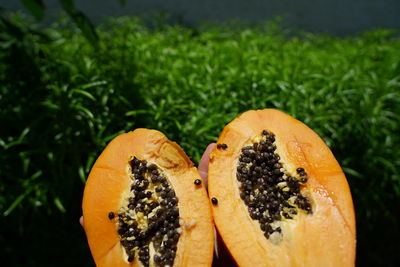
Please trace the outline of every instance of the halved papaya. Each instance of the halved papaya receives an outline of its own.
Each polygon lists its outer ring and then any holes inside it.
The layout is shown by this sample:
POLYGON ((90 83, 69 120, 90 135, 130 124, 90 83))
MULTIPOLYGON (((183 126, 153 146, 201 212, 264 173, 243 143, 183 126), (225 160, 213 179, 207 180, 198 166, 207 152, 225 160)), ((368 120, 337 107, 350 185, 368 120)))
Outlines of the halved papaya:
POLYGON ((208 188, 215 224, 225 244, 238 265, 243 266, 351 266, 355 264, 355 220, 352 199, 347 181, 338 163, 332 153, 319 136, 304 124, 284 113, 273 109, 264 109, 243 113, 226 126, 218 139, 218 143, 210 155, 208 188))
POLYGON ((214 236, 210 205, 208 199, 205 187, 201 182, 201 178, 193 164, 181 148, 158 131, 146 129, 136 129, 135 131, 120 135, 110 142, 94 164, 87 181, 84 192, 83 206, 84 227, 92 255, 97 266, 210 266, 212 262, 214 236))

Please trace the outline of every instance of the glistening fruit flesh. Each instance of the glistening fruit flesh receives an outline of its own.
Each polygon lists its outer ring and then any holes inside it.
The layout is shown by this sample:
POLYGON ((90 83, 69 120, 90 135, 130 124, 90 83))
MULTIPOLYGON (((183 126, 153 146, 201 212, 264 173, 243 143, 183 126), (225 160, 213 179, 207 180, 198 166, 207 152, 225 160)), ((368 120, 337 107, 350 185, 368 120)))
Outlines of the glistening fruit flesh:
POLYGON ((210 156, 209 175, 209 196, 218 199, 218 205, 212 205, 214 220, 226 246, 239 266, 353 266, 355 258, 355 221, 351 196, 348 185, 342 170, 327 146, 314 132, 302 123, 279 111, 268 109, 264 110, 249 111, 241 115, 225 127, 218 141, 219 144, 226 144, 227 149, 214 149, 210 156))
POLYGON ((83 204, 83 212, 85 224, 85 230, 93 257, 97 266, 210 266, 212 261, 213 235, 212 221, 209 204, 204 186, 195 184, 194 181, 201 179, 196 169, 188 158, 178 145, 168 140, 164 135, 157 131, 145 129, 138 129, 132 132, 118 136, 106 148, 97 160, 91 171, 85 188, 83 204))

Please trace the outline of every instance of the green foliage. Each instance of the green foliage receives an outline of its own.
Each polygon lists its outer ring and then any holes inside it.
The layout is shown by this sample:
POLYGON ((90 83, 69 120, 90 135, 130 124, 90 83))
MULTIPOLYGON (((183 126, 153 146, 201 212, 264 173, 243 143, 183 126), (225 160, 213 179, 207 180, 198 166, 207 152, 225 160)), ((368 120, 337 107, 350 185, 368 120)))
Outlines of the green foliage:
POLYGON ((42 20, 44 17, 44 11, 45 7, 42 0, 21 0, 21 2, 29 11, 35 18, 37 20, 42 20))
POLYGON ((98 38, 98 36, 94 26, 90 20, 89 20, 85 14, 76 8, 73 1, 71 0, 58 0, 60 4, 63 9, 82 32, 83 34, 92 45, 97 46, 98 38))
MULTIPOLYGON (((87 16, 81 11, 76 8, 73 0, 58 0, 61 7, 71 19, 76 26, 81 30, 83 35, 92 45, 97 46, 98 42, 98 37, 97 33, 93 24, 87 16)), ((42 0, 20 0, 27 10, 34 16, 36 20, 40 21, 44 18, 45 6, 42 0)), ((125 3, 121 2, 119 3, 122 5, 125 3)))
POLYGON ((0 182, 1 246, 11 265, 51 265, 56 261, 66 265, 77 264, 88 265, 91 261, 83 234, 78 225, 83 186, 91 166, 108 141, 118 134, 139 127, 158 129, 180 144, 196 163, 208 143, 215 141, 224 125, 240 113, 250 109, 276 108, 284 111, 303 121, 320 135, 332 149, 347 175, 354 198, 358 227, 358 265, 396 265, 397 241, 399 237, 400 157, 400 40, 394 31, 379 30, 363 33, 355 37, 342 38, 315 34, 290 32, 273 23, 251 28, 241 28, 216 26, 196 29, 160 24, 159 28, 147 28, 135 19, 125 17, 116 19, 97 29, 101 40, 98 47, 91 46, 81 35, 61 24, 41 30, 42 38, 27 30, 20 40, 5 34, 0 35, 0 182))

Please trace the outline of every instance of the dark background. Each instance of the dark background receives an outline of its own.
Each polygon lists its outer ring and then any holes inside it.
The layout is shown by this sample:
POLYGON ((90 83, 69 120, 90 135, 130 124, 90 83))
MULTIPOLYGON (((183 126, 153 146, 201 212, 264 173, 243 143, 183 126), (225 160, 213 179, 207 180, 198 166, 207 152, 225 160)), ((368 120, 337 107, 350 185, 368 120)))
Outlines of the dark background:
POLYGON ((216 140, 223 127, 240 113, 250 109, 277 108, 304 122, 319 134, 332 150, 346 174, 352 191, 357 219, 357 266, 397 266, 400 230, 400 75, 400 1, 125 1, 76 1, 74 8, 71 0, 44 1, 44 14, 34 13, 39 19, 20 14, 31 14, 20 1, 0 1, 0 105, 0 266, 89 266, 93 264, 83 231, 78 222, 84 185, 92 164, 110 140, 118 134, 139 127, 158 129, 180 144, 196 164, 209 143, 216 140))
MULTIPOLYGON (((143 1, 139 0, 129 1, 123 6, 116 0, 112 1, 102 0, 86 0, 84 1, 75 1, 76 6, 94 21, 99 22, 110 16, 134 15, 147 16, 155 12, 167 12, 173 20, 177 20, 190 25, 196 25, 205 21, 215 21, 222 22, 236 19, 249 22, 261 22, 273 19, 277 16, 284 16, 287 23, 293 26, 309 31, 319 31, 345 35, 354 33, 358 31, 372 29, 379 27, 400 28, 400 1, 394 0, 263 0, 190 0, 149 0, 143 1)), ((51 21, 51 17, 55 17, 59 14, 60 6, 57 1, 44 0, 49 13, 48 20, 51 21)), ((18 1, 0 0, 0 5, 14 11, 22 9, 22 4, 18 1)))

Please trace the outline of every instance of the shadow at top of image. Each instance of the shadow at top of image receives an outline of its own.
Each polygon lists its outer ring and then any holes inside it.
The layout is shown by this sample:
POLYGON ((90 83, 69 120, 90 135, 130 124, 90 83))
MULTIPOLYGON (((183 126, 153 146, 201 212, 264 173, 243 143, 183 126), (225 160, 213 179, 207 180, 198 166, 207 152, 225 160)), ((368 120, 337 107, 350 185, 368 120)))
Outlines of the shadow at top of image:
MULTIPOLYGON (((312 1, 284 0, 273 0, 267 1, 251 0, 247 1, 235 0, 222 0, 218 1, 208 0, 198 0, 194 1, 174 0, 167 1, 159 0, 137 1, 101 0, 88 0, 84 1, 73 1, 77 9, 81 11, 96 23, 103 22, 107 17, 133 15, 150 18, 155 13, 166 12, 173 22, 180 22, 185 25, 196 26, 208 21, 220 23, 237 19, 251 23, 257 23, 273 19, 277 16, 284 16, 286 20, 292 27, 312 32, 325 32, 340 35, 349 35, 357 32, 379 28, 400 28, 400 21, 398 17, 400 10, 400 1, 394 0, 381 1, 375 0, 353 1, 343 0, 316 0, 312 1)), ((58 1, 44 0, 46 23, 51 22, 57 17, 61 8, 58 1)), ((13 11, 26 10, 20 1, 14 1, 0 0, 0 6, 13 11)))

